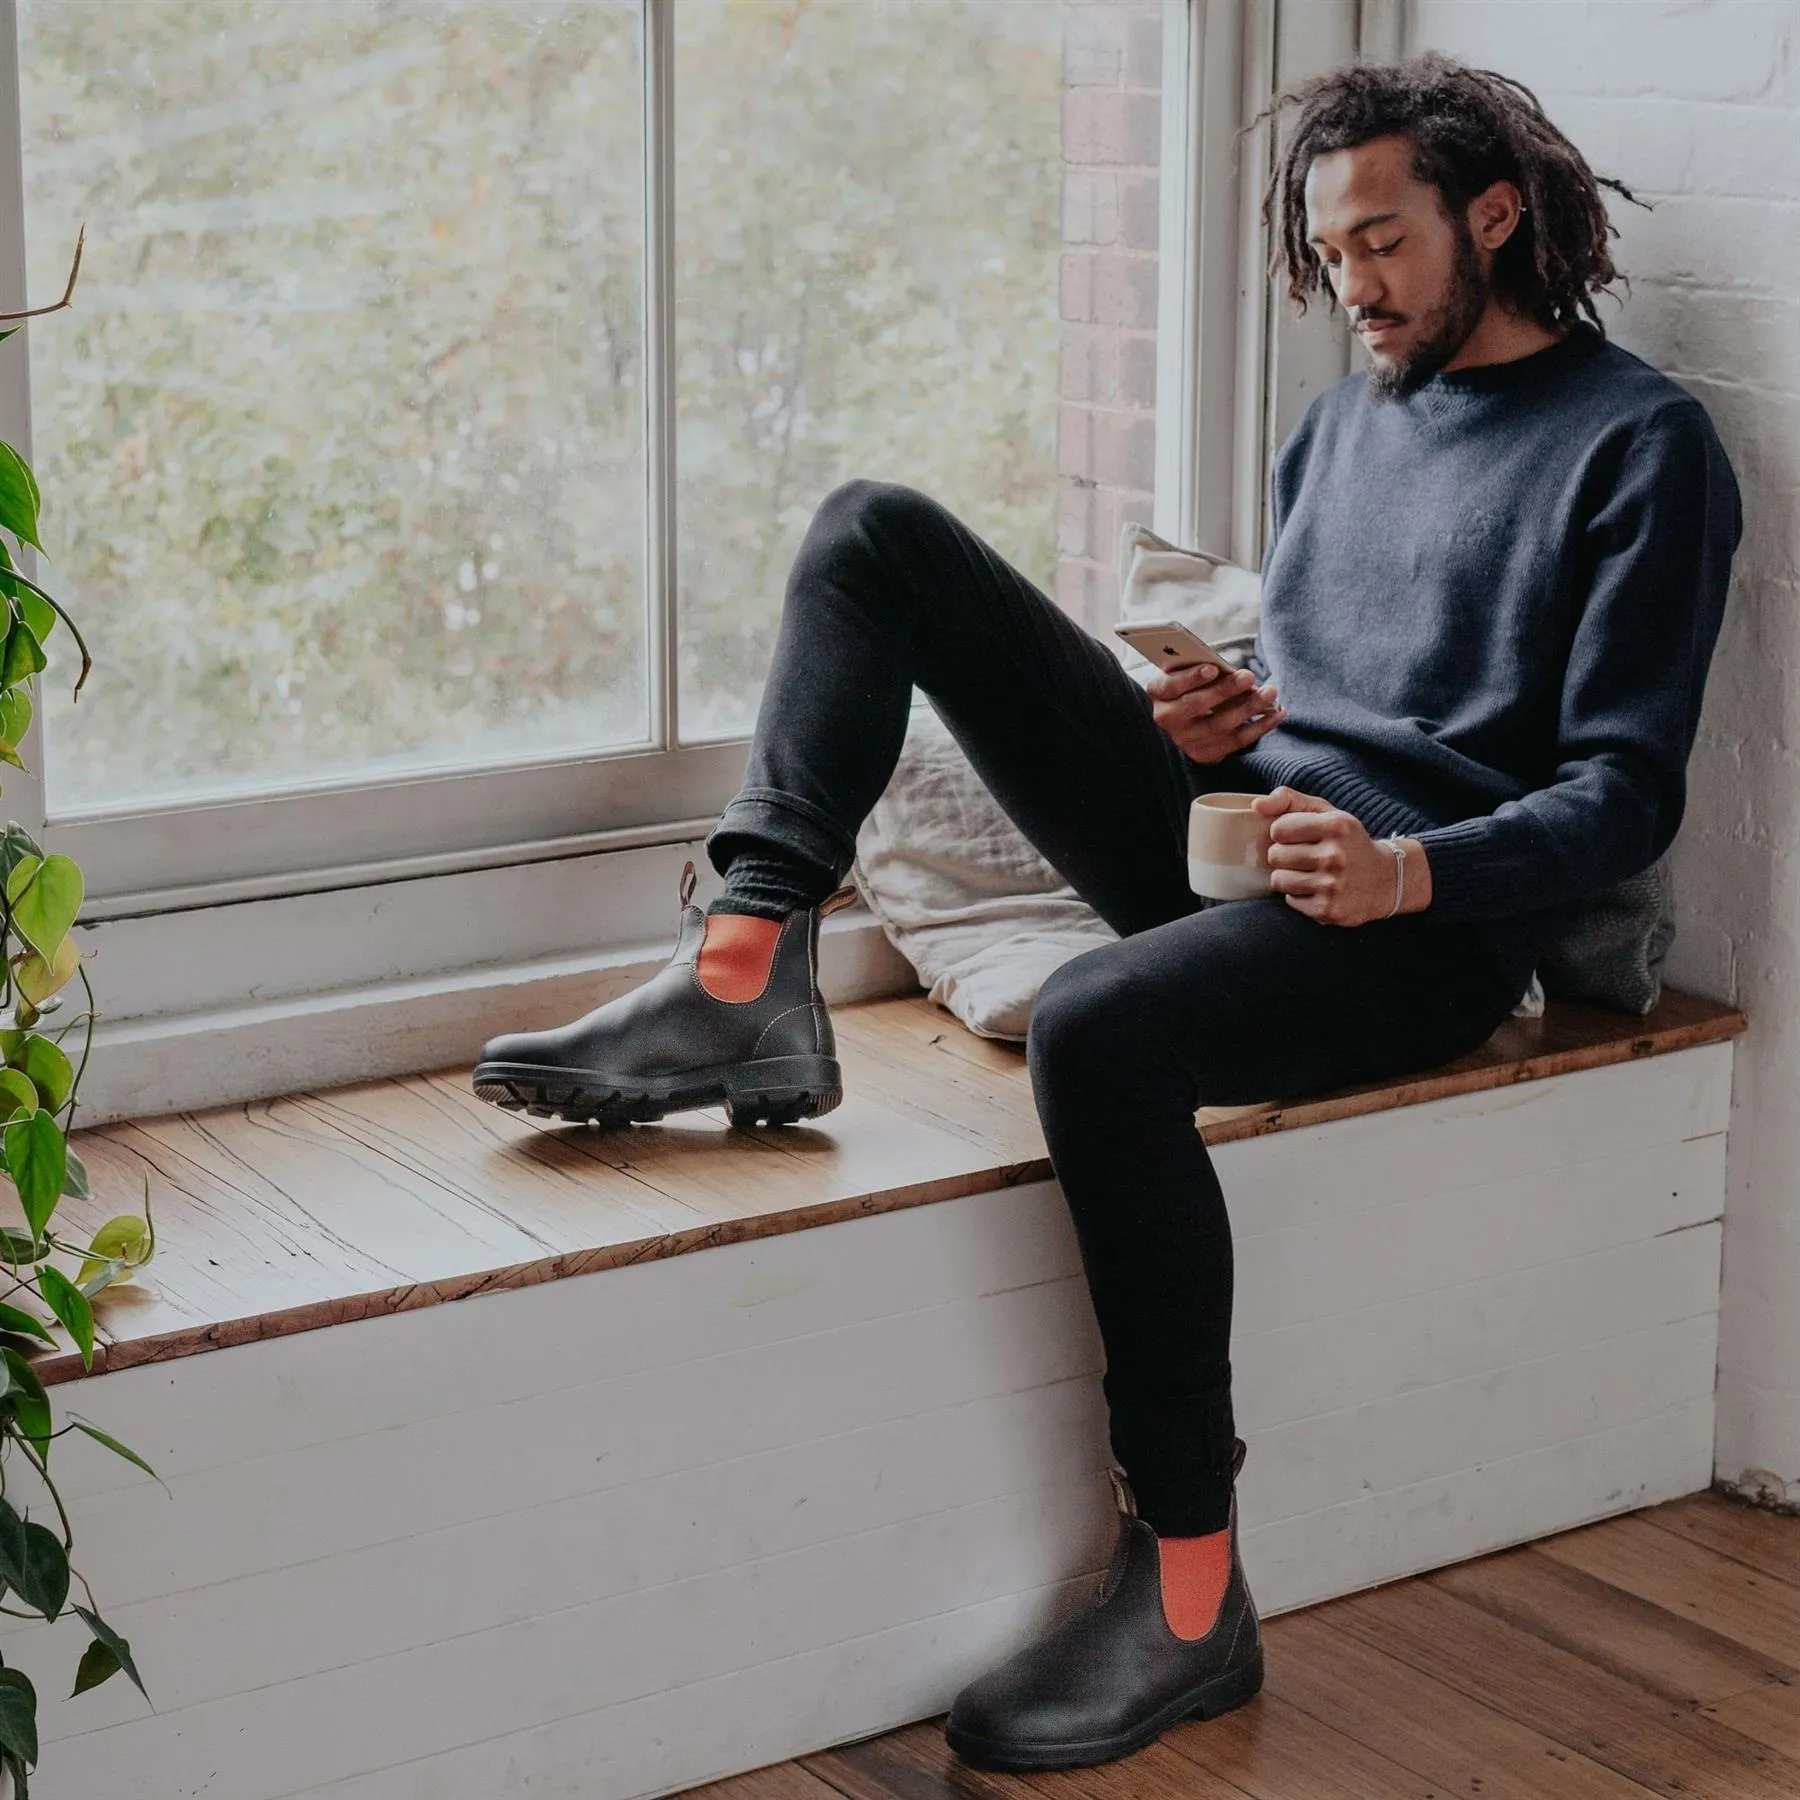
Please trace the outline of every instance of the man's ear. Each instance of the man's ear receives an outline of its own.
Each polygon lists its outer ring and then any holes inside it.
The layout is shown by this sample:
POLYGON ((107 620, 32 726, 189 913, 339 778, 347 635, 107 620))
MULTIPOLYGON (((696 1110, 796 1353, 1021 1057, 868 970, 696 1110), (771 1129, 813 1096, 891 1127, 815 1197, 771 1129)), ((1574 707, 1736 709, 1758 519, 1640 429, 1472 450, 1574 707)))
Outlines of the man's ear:
POLYGON ((1524 208, 1521 194, 1515 184, 1504 178, 1495 181, 1469 203, 1467 216, 1470 231, 1477 246, 1490 252, 1496 251, 1514 234, 1524 208))

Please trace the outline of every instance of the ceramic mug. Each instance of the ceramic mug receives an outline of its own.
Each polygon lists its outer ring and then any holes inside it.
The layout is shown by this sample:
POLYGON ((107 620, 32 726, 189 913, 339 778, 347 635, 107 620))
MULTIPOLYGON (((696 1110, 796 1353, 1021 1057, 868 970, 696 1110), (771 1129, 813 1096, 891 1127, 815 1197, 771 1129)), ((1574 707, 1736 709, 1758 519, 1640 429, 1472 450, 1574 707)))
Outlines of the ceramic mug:
POLYGON ((1273 891, 1267 858, 1271 821, 1253 810, 1254 793, 1214 792, 1198 795, 1190 806, 1188 844, 1189 887, 1196 893, 1215 900, 1232 900, 1256 897, 1273 891))

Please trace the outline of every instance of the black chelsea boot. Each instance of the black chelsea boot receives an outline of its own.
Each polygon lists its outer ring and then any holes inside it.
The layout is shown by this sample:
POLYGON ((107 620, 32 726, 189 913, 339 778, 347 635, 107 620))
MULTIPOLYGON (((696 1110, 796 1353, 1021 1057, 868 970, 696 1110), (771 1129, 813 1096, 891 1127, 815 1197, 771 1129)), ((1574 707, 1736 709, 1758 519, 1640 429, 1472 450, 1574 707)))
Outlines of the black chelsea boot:
POLYGON ((707 929, 706 913, 692 903, 695 867, 689 862, 682 874, 680 931, 668 965, 643 985, 556 1029, 499 1036, 485 1044, 472 1079, 477 1096, 504 1108, 608 1127, 658 1120, 669 1112, 725 1104, 733 1126, 789 1123, 828 1114, 843 1098, 832 1024, 817 981, 819 920, 854 898, 854 890, 842 888, 819 906, 791 913, 782 924, 762 992, 741 1002, 717 998, 701 984, 696 966, 707 929))
POLYGON ((1111 1563, 1094 1603, 959 1692, 947 1718, 944 1734, 952 1751, 975 1767, 1017 1771, 1060 1769, 1107 1762, 1142 1749, 1178 1720, 1213 1718, 1250 1700, 1263 1686, 1263 1656, 1259 1618, 1239 1561, 1235 1480, 1247 1448, 1238 1438, 1233 1450, 1229 1579, 1217 1620, 1206 1636, 1189 1642, 1172 1633, 1163 1609, 1158 1537, 1139 1516, 1121 1469, 1110 1469, 1120 1514, 1118 1539, 1111 1563))

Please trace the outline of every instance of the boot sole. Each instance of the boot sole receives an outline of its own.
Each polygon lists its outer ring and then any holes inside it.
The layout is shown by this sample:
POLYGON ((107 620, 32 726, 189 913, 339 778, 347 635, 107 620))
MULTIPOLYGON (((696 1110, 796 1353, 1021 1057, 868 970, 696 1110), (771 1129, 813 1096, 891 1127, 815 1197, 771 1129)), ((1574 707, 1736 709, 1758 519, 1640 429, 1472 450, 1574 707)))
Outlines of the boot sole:
POLYGON ((1109 1738, 1082 1740, 1061 1744, 1015 1744, 976 1737, 947 1725, 944 1733, 950 1748, 974 1767, 1005 1771, 1030 1771, 1088 1766, 1123 1758, 1149 1745, 1171 1726, 1185 1719, 1212 1719, 1248 1702, 1262 1689, 1264 1676, 1263 1652, 1260 1640, 1252 1657, 1172 1701, 1130 1731, 1109 1738))
POLYGON ((796 1056, 699 1068, 666 1077, 621 1077, 590 1070, 506 1062, 481 1063, 473 1074, 475 1096, 508 1110, 613 1128, 635 1122, 653 1122, 672 1112, 724 1104, 734 1128, 788 1124, 825 1115, 840 1105, 843 1092, 840 1066, 833 1057, 796 1056))

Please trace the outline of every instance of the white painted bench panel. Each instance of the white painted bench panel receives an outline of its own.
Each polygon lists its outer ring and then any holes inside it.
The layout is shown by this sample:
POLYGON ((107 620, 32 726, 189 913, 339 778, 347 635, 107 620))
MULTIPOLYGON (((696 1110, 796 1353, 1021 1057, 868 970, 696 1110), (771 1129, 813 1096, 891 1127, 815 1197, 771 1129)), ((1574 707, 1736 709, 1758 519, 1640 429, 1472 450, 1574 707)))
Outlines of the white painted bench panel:
MULTIPOLYGON (((33 1792, 52 1800, 281 1800, 490 1800, 495 1794, 613 1800, 668 1791, 941 1711, 960 1683, 1084 1594, 1113 1537, 1097 1341, 1065 1208, 1051 1183, 889 1213, 108 1375, 63 1396, 149 1454, 171 1494, 75 1443, 59 1445, 90 1572, 109 1615, 132 1638, 161 1711, 119 1686, 45 1708, 45 1759, 33 1792)), ((1215 1152, 1232 1209, 1239 1275, 1233 1342, 1239 1427, 1252 1446, 1240 1484, 1246 1565, 1262 1611, 1274 1612, 1707 1486, 1731 1045, 1720 1044, 1230 1144, 1215 1152)), ((7 1660, 72 1668, 78 1640, 59 1626, 7 1631, 7 1660)))

